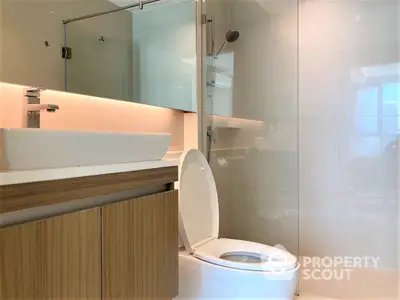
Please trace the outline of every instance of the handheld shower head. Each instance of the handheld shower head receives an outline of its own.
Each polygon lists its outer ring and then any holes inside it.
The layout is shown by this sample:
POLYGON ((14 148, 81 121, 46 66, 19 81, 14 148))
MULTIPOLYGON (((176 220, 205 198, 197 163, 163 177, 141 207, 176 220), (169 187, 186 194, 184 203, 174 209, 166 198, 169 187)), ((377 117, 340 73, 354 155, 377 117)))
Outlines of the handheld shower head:
POLYGON ((218 51, 216 55, 217 57, 223 49, 225 47, 226 43, 231 43, 235 42, 239 39, 240 35, 239 31, 237 30, 230 30, 226 32, 225 36, 225 40, 223 44, 218 51))

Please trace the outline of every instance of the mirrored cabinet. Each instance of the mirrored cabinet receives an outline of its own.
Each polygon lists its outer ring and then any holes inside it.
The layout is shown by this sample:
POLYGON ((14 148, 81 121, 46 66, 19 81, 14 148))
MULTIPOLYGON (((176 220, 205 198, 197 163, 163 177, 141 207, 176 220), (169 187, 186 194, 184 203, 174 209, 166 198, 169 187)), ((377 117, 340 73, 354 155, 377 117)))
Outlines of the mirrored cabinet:
POLYGON ((194 0, 184 0, 126 1, 120 0, 36 1, 28 2, 0 0, 0 43, 1 47, 0 81, 69 92, 73 93, 176 109, 186 111, 197 111, 196 86, 196 4, 194 0))

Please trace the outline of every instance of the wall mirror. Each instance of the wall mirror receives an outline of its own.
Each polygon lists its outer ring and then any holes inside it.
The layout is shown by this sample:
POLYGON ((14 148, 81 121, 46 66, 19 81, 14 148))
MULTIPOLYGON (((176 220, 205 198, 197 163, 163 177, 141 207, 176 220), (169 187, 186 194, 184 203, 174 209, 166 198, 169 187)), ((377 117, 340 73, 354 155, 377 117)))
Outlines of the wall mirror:
POLYGON ((143 0, 142 8, 137 0, 85 0, 63 1, 56 0, 38 1, 26 1, 0 0, 0 81, 46 88, 80 94, 134 102, 188 111, 196 111, 196 13, 194 0, 143 0))

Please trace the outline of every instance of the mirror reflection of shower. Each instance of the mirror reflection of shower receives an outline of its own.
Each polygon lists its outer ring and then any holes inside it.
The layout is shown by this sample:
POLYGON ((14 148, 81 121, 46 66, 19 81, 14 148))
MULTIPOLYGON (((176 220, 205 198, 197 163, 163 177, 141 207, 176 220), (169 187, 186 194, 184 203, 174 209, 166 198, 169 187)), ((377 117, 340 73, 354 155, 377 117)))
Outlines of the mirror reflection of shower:
MULTIPOLYGON (((207 81, 207 86, 210 88, 221 88, 225 90, 229 90, 231 94, 227 95, 231 102, 232 100, 232 92, 231 88, 232 86, 233 74, 227 74, 225 70, 220 73, 217 70, 216 61, 219 57, 222 51, 228 43, 233 43, 237 41, 240 37, 240 33, 237 29, 232 29, 227 31, 225 35, 225 39, 223 43, 215 55, 214 40, 214 33, 213 31, 212 38, 213 53, 212 58, 212 77, 210 81, 207 81), (217 77, 219 77, 220 85, 222 86, 217 85, 217 77)), ((207 128, 207 159, 210 164, 211 158, 211 150, 213 142, 215 142, 215 136, 212 125, 207 128)), ((222 64, 229 69, 233 72, 233 67, 234 63, 233 58, 233 52, 224 57, 221 61, 222 64)), ((215 95, 211 97, 211 101, 208 106, 211 110, 211 114, 215 113, 214 112, 214 107, 215 95)), ((231 111, 231 106, 227 109, 231 111)))
MULTIPOLYGON (((232 43, 236 42, 239 38, 240 37, 240 33, 237 29, 232 29, 227 31, 225 35, 225 39, 223 43, 215 55, 214 56, 215 50, 214 52, 215 47, 213 50, 212 59, 213 59, 212 68, 214 74, 213 78, 214 77, 211 81, 207 82, 207 86, 216 87, 216 81, 215 77, 216 67, 215 61, 221 53, 221 52, 225 47, 227 43, 232 43)), ((212 44, 214 48, 214 36, 211 38, 213 39, 212 44)), ((212 20, 209 21, 212 23, 212 20)))

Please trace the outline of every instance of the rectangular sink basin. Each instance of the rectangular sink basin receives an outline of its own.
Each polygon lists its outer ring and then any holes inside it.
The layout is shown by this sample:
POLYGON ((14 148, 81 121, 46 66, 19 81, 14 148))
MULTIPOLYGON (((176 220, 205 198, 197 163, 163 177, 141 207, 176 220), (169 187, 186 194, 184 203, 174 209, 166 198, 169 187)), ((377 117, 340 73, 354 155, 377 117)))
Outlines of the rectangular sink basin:
POLYGON ((41 129, 0 129, 0 171, 14 171, 55 168, 113 164, 161 160, 167 152, 171 139, 170 134, 137 134, 105 132, 56 131, 41 129))

